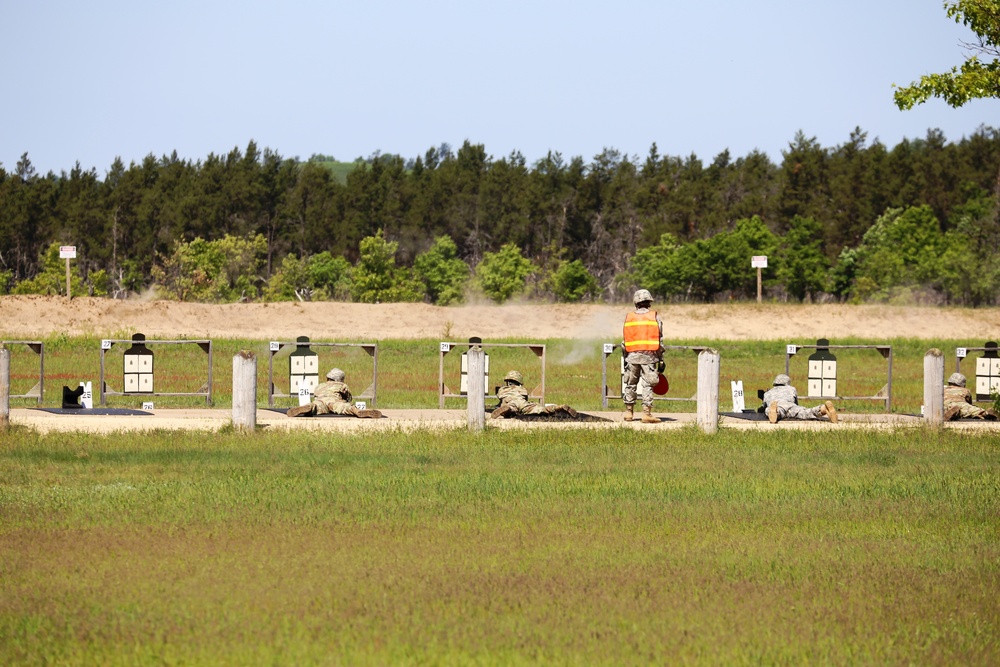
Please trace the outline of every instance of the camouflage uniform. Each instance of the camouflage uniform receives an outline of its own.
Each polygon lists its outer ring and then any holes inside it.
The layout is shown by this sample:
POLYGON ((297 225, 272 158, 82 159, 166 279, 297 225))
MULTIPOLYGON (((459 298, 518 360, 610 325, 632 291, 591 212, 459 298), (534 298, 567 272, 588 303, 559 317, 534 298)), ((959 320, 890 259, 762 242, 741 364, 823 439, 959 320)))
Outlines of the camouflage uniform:
POLYGON ((329 414, 348 415, 364 418, 382 418, 381 412, 373 409, 358 410, 353 403, 353 396, 344 380, 345 376, 344 371, 338 368, 333 368, 326 375, 327 381, 317 386, 313 392, 313 400, 309 404, 290 408, 286 414, 290 417, 298 417, 329 414))
MULTIPOLYGON (((644 351, 635 351, 627 353, 624 360, 625 363, 623 401, 626 406, 633 406, 637 399, 637 392, 641 378, 642 402, 644 408, 651 408, 653 404, 653 387, 659 383, 659 371, 658 367, 661 359, 662 347, 660 352, 644 351)), ((643 314, 650 312, 650 307, 636 307, 635 313, 643 314)), ((662 340, 662 322, 657 315, 656 321, 659 331, 659 336, 662 340)))
POLYGON ((347 384, 339 381, 327 381, 317 386, 313 392, 312 413, 316 415, 329 414, 353 414, 354 409, 353 398, 347 384))
POLYGON ((966 377, 960 373, 953 373, 944 389, 943 407, 945 412, 955 411, 949 417, 950 419, 969 418, 986 419, 989 413, 984 409, 973 404, 971 393, 966 387, 966 377))
POLYGON ((522 415, 537 414, 550 414, 556 410, 554 409, 529 400, 529 393, 523 386, 515 384, 508 384, 498 389, 496 396, 500 401, 500 407, 508 406, 514 410, 516 414, 522 415))
POLYGON ((523 386, 523 377, 521 373, 515 370, 510 370, 504 378, 504 385, 498 389, 496 395, 500 402, 499 406, 492 412, 491 417, 495 419, 517 415, 553 414, 560 412, 564 412, 575 419, 579 414, 568 405, 548 406, 533 402, 529 400, 529 392, 523 386))
POLYGON ((774 386, 764 393, 763 400, 766 413, 774 403, 775 404, 777 420, 786 419, 811 420, 819 420, 828 418, 828 414, 832 409, 832 403, 828 403, 811 408, 805 408, 797 404, 797 391, 795 387, 789 384, 790 380, 787 375, 781 374, 776 377, 774 386))

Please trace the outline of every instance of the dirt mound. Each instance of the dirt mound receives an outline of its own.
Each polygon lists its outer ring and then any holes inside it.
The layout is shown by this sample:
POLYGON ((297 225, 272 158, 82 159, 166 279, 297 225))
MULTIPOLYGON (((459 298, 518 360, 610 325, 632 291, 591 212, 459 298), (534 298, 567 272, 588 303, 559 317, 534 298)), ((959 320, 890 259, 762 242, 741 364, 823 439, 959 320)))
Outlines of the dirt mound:
MULTIPOLYGON (((304 334, 315 340, 346 340, 368 342, 391 338, 406 339, 422 338, 461 342, 473 335, 488 339, 511 338, 543 339, 554 338, 619 340, 627 305, 514 304, 441 307, 424 304, 291 303, 200 304, 160 301, 24 296, 4 296, 0 298, 0 336, 6 339, 33 339, 59 334, 125 338, 138 331, 152 338, 239 338, 257 340, 287 340, 304 334)), ((994 340, 1000 336, 1000 309, 971 309, 869 305, 712 304, 660 306, 665 338, 673 340, 804 340, 855 337, 877 340, 898 337, 994 340)))

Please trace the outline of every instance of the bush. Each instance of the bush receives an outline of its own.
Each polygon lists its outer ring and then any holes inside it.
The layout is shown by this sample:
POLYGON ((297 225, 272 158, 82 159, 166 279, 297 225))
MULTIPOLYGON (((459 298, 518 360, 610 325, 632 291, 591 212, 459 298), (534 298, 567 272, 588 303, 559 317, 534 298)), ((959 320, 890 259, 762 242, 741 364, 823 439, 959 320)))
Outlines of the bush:
POLYGON ((259 234, 249 239, 230 236, 211 242, 198 238, 188 243, 176 242, 170 257, 161 257, 151 272, 157 290, 162 298, 184 301, 234 301, 240 299, 254 299, 257 295, 256 284, 261 280, 258 274, 267 245, 265 237, 259 234))
POLYGON ((430 300, 437 305, 448 305, 461 302, 470 272, 468 265, 458 257, 458 249, 454 241, 449 236, 441 236, 436 238, 431 248, 416 257, 414 263, 414 270, 417 277, 422 282, 430 300))
POLYGON ((522 293, 525 289, 527 277, 532 273, 534 267, 531 261, 523 257, 520 248, 513 244, 506 244, 496 253, 485 253, 475 272, 477 283, 487 297, 497 303, 503 303, 516 294, 522 293))
POLYGON ((595 296, 598 290, 597 280, 587 269, 580 259, 570 262, 562 261, 552 276, 552 289, 555 296, 559 301, 568 302, 577 302, 585 298, 595 296))
POLYGON ((408 302, 419 301, 424 298, 423 286, 412 276, 411 271, 395 266, 395 255, 399 243, 387 241, 384 237, 383 231, 379 230, 376 235, 362 239, 359 246, 360 257, 355 267, 351 289, 354 300, 363 303, 396 302, 408 302))

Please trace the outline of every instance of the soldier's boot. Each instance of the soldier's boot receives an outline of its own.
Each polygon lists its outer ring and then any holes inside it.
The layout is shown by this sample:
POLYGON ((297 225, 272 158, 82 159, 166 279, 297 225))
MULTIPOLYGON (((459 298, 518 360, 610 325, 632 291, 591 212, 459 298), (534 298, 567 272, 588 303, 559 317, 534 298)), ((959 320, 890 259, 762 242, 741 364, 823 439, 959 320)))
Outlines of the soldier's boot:
POLYGON ((574 419, 578 418, 578 412, 574 409, 568 405, 561 405, 558 409, 564 412, 574 419))
POLYGON ((772 401, 768 406, 767 413, 768 421, 772 424, 777 423, 779 415, 778 414, 778 406, 776 401, 772 401))
POLYGON ((286 414, 290 417, 311 416, 313 408, 312 404, 305 404, 307 405, 296 406, 289 409, 286 414))
POLYGON ((634 417, 634 404, 624 404, 623 421, 628 422, 633 421, 634 417))
POLYGON ((837 411, 834 405, 831 401, 825 401, 822 412, 828 417, 831 423, 837 423, 839 418, 837 411))
POLYGON ((954 421, 960 419, 960 408, 956 406, 949 408, 944 412, 943 417, 943 421, 954 421))
POLYGON ((998 421, 998 416, 993 409, 987 409, 985 413, 985 419, 991 421, 998 421))
POLYGON ((497 419, 504 418, 508 416, 512 416, 516 413, 512 406, 504 404, 496 408, 491 414, 491 419, 497 419))
POLYGON ((641 418, 641 422, 647 424, 656 424, 660 423, 660 419, 652 415, 652 407, 643 405, 643 413, 641 418))
POLYGON ((378 419, 382 418, 382 414, 379 410, 373 409, 355 409, 355 416, 359 418, 371 418, 378 419))

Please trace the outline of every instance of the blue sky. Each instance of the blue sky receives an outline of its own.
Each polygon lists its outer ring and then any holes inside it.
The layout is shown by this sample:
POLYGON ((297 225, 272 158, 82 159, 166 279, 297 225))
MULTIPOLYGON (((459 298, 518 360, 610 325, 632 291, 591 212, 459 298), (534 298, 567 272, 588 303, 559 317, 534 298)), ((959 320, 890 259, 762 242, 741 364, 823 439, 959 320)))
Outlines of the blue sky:
POLYGON ((0 0, 0 43, 4 51, 0 107, 0 164, 10 172, 25 151, 39 172, 70 170, 77 161, 103 176, 117 155, 127 163, 176 151, 184 159, 198 160, 255 142, 288 158, 323 153, 346 161, 378 151, 414 157, 445 141, 457 148, 465 139, 482 145, 497 159, 519 150, 531 164, 551 150, 589 160, 606 147, 643 158, 655 141, 661 155, 696 155, 707 162, 727 147, 735 158, 759 148, 777 161, 799 129, 828 148, 844 143, 857 125, 889 146, 937 127, 953 142, 982 125, 1000 126, 1000 100, 978 100, 956 110, 937 100, 903 113, 892 102, 892 83, 907 84, 926 73, 943 71, 961 62, 972 33, 947 18, 939 0, 778 0, 694 2, 652 1, 344 1, 147 2, 0 0))

